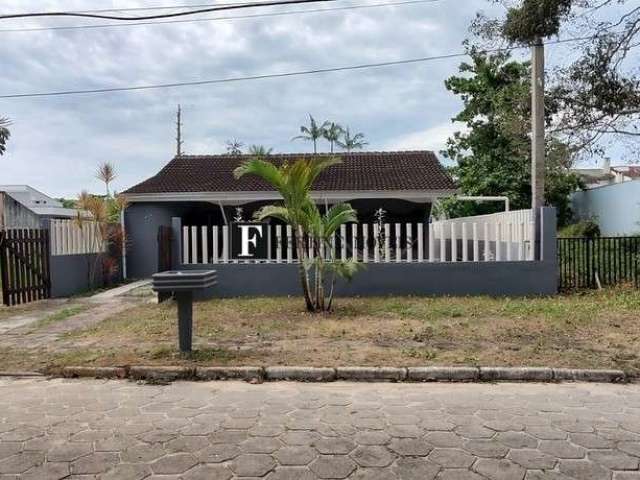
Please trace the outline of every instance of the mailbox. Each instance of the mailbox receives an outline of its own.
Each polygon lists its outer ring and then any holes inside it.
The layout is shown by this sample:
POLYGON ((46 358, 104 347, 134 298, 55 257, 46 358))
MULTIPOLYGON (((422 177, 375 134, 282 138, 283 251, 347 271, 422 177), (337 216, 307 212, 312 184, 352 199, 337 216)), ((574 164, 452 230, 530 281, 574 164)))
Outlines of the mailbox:
POLYGON ((179 347, 181 352, 192 352, 193 306, 193 292, 212 287, 217 283, 217 274, 215 270, 184 270, 182 271, 170 271, 154 274, 152 277, 152 287, 154 291, 160 294, 164 293, 174 295, 178 305, 178 319, 179 347))

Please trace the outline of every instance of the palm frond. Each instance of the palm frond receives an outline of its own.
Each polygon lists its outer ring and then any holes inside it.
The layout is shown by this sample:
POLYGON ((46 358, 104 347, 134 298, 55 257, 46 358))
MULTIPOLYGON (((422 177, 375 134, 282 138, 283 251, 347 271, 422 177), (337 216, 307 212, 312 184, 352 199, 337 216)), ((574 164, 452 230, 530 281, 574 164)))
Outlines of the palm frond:
POLYGON ((290 225, 292 218, 291 213, 289 209, 283 206, 273 205, 268 205, 261 208, 254 213, 254 219, 260 221, 264 220, 268 218, 275 218, 280 220, 290 225))
POLYGON ((236 179, 238 179, 245 175, 255 175, 263 179, 281 193, 286 182, 281 170, 272 163, 258 158, 254 158, 244 162, 234 170, 234 175, 236 179))
POLYGON ((348 223, 353 223, 357 222, 357 212, 347 203, 342 203, 334 206, 326 213, 323 219, 324 229, 324 235, 328 238, 332 235, 339 229, 341 225, 348 223))

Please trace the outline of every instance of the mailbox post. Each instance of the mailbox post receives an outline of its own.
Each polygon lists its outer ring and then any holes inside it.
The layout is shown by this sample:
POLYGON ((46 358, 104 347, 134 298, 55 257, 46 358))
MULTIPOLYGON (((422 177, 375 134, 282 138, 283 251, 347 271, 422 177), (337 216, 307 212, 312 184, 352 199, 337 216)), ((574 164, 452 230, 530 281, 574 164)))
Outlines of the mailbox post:
POLYGON ((217 275, 215 270, 195 270, 193 271, 168 271, 152 275, 152 286, 154 291, 160 294, 167 293, 174 295, 178 305, 178 321, 179 347, 181 352, 187 353, 192 351, 193 315, 193 292, 197 290, 202 290, 216 285, 217 275))

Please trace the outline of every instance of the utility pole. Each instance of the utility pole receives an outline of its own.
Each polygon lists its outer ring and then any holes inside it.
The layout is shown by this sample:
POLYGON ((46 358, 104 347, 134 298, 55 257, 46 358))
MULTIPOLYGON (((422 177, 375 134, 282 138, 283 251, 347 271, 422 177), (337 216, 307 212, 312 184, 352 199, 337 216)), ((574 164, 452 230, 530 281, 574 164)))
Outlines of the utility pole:
POLYGON ((182 153, 182 145, 183 147, 182 134, 181 106, 179 103, 177 112, 176 131, 176 155, 181 157, 182 153))
POLYGON ((543 39, 537 38, 532 47, 532 166, 531 174, 532 206, 535 227, 534 259, 540 261, 541 248, 540 208, 544 206, 545 160, 545 106, 544 93, 545 57, 543 39))

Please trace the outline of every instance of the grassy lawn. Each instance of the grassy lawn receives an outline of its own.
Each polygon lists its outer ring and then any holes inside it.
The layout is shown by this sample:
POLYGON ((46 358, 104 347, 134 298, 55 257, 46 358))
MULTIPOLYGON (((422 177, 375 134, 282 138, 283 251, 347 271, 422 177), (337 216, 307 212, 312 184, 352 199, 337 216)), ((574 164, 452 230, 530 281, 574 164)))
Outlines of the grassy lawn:
POLYGON ((176 351, 177 335, 175 304, 138 306, 87 330, 71 332, 46 349, 21 350, 0 349, 0 363, 23 368, 86 364, 101 365, 152 364, 248 365, 275 365, 279 364, 327 366, 354 364, 361 365, 533 365, 606 368, 610 366, 640 373, 640 290, 620 288, 598 292, 579 293, 548 298, 367 298, 338 299, 333 315, 312 315, 305 312, 301 298, 260 298, 216 300, 195 304, 195 352, 191 358, 184 358, 176 351))

